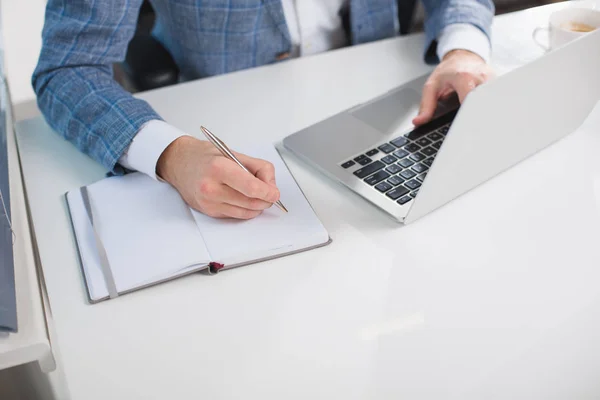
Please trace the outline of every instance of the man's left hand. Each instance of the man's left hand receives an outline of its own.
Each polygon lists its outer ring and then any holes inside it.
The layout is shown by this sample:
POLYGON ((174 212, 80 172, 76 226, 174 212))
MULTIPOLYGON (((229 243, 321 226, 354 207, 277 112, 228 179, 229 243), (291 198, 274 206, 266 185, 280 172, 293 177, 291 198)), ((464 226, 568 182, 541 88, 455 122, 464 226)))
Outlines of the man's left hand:
POLYGON ((442 61, 433 72, 425 84, 422 97, 419 114, 413 120, 413 124, 417 126, 422 125, 431 120, 434 114, 437 105, 438 99, 443 99, 456 92, 461 103, 463 102, 469 92, 479 85, 485 82, 494 76, 492 68, 479 56, 469 51, 463 50, 454 50, 447 53, 444 57, 442 61))

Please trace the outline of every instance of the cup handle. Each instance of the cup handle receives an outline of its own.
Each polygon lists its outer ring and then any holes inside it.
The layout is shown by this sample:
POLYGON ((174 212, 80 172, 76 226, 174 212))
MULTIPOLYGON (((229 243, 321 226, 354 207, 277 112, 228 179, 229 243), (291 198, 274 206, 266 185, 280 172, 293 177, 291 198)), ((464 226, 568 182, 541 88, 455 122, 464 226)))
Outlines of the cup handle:
POLYGON ((538 40, 539 34, 542 32, 546 32, 547 38, 547 39, 546 43, 549 43, 549 28, 547 27, 539 27, 535 28, 532 34, 532 37, 535 43, 545 51, 550 51, 549 44, 544 44, 538 40))

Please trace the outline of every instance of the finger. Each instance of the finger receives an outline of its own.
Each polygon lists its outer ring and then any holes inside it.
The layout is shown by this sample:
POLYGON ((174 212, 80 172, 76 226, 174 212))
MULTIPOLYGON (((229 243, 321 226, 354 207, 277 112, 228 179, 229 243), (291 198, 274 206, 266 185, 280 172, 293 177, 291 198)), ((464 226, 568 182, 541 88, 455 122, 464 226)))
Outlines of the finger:
POLYGON ((463 103, 466 97, 469 93, 471 91, 477 86, 477 81, 473 76, 469 75, 459 75, 451 82, 451 86, 452 86, 456 92, 459 98, 460 103, 463 103))
POLYGON ((220 215, 225 218, 231 218, 244 220, 248 220, 256 217, 263 212, 260 210, 251 210, 233 205, 224 203, 214 205, 213 209, 215 213, 220 215))
POLYGON ((238 167, 232 162, 224 166, 221 176, 222 182, 233 189, 248 197, 261 200, 272 203, 276 202, 279 198, 279 191, 275 186, 268 184, 238 167))
POLYGON ((254 218, 262 213, 262 210, 252 210, 225 203, 204 200, 193 207, 198 211, 208 216, 215 218, 225 218, 248 219, 254 218))
POLYGON ((202 206, 197 208, 201 213, 213 218, 224 218, 247 219, 251 219, 256 217, 260 215, 262 211, 253 210, 249 210, 246 208, 238 207, 230 204, 222 203, 205 202, 202 206))
POLYGON ((264 182, 274 185, 276 185, 275 170, 273 164, 267 161, 247 156, 243 154, 235 154, 250 172, 251 171, 256 177, 264 182))
POLYGON ((419 113, 413 120, 413 124, 417 126, 425 123, 431 120, 434 114, 437 102, 438 96, 439 86, 437 79, 428 81, 424 86, 422 98, 421 101, 419 113))
POLYGON ((261 200, 262 199, 248 197, 224 184, 221 184, 219 190, 214 197, 214 201, 224 203, 251 210, 257 211, 261 211, 271 207, 272 203, 261 200))

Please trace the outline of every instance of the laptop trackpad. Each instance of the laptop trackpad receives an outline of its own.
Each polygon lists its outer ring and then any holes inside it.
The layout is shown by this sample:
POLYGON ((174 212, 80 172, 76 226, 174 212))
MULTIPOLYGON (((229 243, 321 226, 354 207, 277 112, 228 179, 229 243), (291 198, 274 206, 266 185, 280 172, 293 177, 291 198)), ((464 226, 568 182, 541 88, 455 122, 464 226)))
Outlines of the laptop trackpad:
POLYGON ((405 88, 385 95, 381 98, 357 108, 350 113, 354 117, 377 130, 383 134, 388 135, 410 130, 413 126, 411 120, 417 115, 420 102, 420 93, 413 89, 409 88, 405 88))

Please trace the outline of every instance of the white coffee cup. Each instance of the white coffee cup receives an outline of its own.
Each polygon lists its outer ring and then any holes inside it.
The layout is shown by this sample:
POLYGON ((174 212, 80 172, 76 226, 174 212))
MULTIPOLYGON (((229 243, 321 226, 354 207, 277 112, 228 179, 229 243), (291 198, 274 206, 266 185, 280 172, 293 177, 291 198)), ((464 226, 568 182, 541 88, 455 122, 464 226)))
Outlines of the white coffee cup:
POLYGON ((568 8, 557 11, 551 14, 548 27, 538 27, 533 32, 533 38, 536 43, 546 51, 550 51, 584 35, 590 32, 580 31, 591 28, 597 29, 600 28, 600 11, 588 8, 568 8), (539 40, 539 35, 544 32, 547 32, 548 36, 547 45, 539 40))

